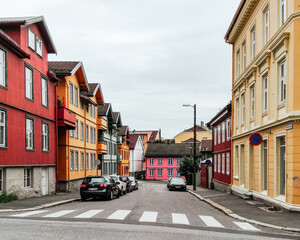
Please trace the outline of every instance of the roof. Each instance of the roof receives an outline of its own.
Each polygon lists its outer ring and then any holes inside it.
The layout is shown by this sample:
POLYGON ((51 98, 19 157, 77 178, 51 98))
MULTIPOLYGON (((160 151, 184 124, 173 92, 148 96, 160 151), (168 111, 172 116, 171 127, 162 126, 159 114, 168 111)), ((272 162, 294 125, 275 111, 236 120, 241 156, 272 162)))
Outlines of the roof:
MULTIPOLYGON (((190 138, 184 141, 182 142, 185 143, 193 143, 194 142, 194 138, 190 138)), ((196 139, 196 142, 200 142, 200 141, 196 139)))
MULTIPOLYGON (((193 144, 185 143, 176 143, 172 144, 158 143, 149 143, 145 155, 145 157, 178 157, 189 156, 193 154, 193 144)), ((199 149, 199 142, 196 146, 197 149, 199 149)))
POLYGON ((156 140, 157 134, 160 132, 158 131, 152 131, 151 135, 150 136, 148 141, 151 142, 156 140))
MULTIPOLYGON (((208 130, 198 125, 196 127, 196 132, 202 131, 206 131, 208 130)), ((194 131, 194 127, 187 129, 182 132, 193 132, 194 131)))
POLYGON ((30 55, 26 53, 26 52, 22 50, 19 44, 17 43, 12 39, 6 33, 0 29, 0 44, 6 47, 7 48, 16 55, 21 58, 30 58, 30 55))
POLYGON ((212 140, 202 140, 201 143, 201 147, 200 151, 207 151, 212 152, 212 140))
POLYGON ((219 123, 219 121, 223 121, 222 120, 225 115, 227 118, 228 114, 227 114, 228 112, 231 116, 232 104, 232 102, 230 101, 227 105, 216 114, 207 124, 208 127, 211 127, 211 125, 214 125, 219 123))
POLYGON ((89 88, 89 92, 91 95, 96 97, 97 101, 97 103, 102 104, 104 103, 104 99, 101 86, 100 87, 100 83, 88 83, 89 88))
POLYGON ((120 127, 122 124, 120 112, 112 112, 112 115, 113 123, 117 124, 117 127, 120 127))
POLYGON ((43 16, 30 16, 26 17, 12 17, 0 18, 0 28, 4 26, 12 26, 27 25, 36 24, 39 28, 42 34, 45 41, 45 45, 48 51, 48 53, 57 53, 54 43, 51 36, 47 25, 45 20, 43 16))
POLYGON ((110 112, 111 115, 111 109, 112 111, 111 104, 109 103, 105 103, 102 105, 98 105, 98 116, 108 116, 110 112))
POLYGON ((129 134, 129 149, 134 149, 136 144, 139 137, 139 134, 129 134))
POLYGON ((129 132, 129 127, 127 126, 122 126, 118 128, 118 134, 121 136, 127 136, 129 132))

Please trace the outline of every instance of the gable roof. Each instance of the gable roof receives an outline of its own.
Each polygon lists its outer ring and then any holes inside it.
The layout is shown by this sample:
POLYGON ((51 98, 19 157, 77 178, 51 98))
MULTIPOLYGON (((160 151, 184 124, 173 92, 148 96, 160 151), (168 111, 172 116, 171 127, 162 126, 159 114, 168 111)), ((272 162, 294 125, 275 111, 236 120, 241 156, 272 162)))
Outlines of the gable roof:
MULTIPOLYGON (((194 138, 190 138, 184 141, 182 142, 185 143, 193 143, 194 142, 194 138)), ((196 139, 196 142, 200 142, 200 141, 196 139)))
MULTIPOLYGON (((145 154, 145 157, 180 157, 193 155, 193 144, 185 143, 176 143, 172 144, 158 143, 149 143, 145 154)), ((200 144, 198 142, 195 149, 199 149, 200 144)), ((199 155, 197 150, 197 155, 199 155)))
POLYGON ((121 136, 128 136, 129 134, 129 127, 127 126, 122 126, 118 128, 118 134, 121 136))
POLYGON ((91 96, 96 97, 97 102, 98 104, 102 104, 104 103, 104 99, 102 91, 100 84, 101 83, 88 83, 89 89, 89 94, 90 92, 91 96))
MULTIPOLYGON (((198 125, 196 127, 196 132, 202 131, 206 131, 208 130, 198 125)), ((184 132, 193 132, 194 131, 194 127, 192 127, 190 128, 183 131, 184 132)))
POLYGON ((134 149, 136 144, 139 137, 139 134, 129 134, 129 149, 132 149, 130 150, 134 149))
POLYGON ((150 142, 155 141, 157 136, 159 132, 160 131, 152 131, 148 141, 150 142))
POLYGON ((114 123, 118 126, 116 127, 120 127, 122 124, 120 112, 112 112, 113 123, 114 123))
POLYGON ((202 140, 201 143, 200 147, 200 151, 209 151, 212 152, 212 140, 202 140), (206 147, 206 150, 205 149, 206 147))
POLYGON ((112 115, 111 110, 112 112, 112 108, 110 103, 105 103, 102 105, 98 105, 98 116, 105 116, 112 115))
POLYGON ((48 51, 48 53, 57 53, 54 43, 51 36, 47 25, 45 20, 43 16, 31 16, 27 17, 12 17, 0 18, 0 27, 3 26, 12 26, 27 25, 36 24, 40 30, 42 35, 43 35, 45 45, 48 51))
POLYGON ((226 116, 231 115, 232 107, 232 102, 230 101, 227 105, 216 114, 207 124, 208 127, 212 127, 210 126, 217 124, 221 121, 223 121, 224 116, 226 116))

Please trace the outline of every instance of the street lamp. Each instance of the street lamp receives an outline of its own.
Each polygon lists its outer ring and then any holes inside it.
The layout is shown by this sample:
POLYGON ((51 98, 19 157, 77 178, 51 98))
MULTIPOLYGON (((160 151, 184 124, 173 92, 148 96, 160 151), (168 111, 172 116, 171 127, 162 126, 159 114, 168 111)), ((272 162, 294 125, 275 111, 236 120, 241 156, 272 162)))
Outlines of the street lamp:
POLYGON ((196 190, 196 163, 197 165, 196 160, 196 104, 193 105, 189 104, 183 104, 184 107, 193 107, 194 109, 194 139, 193 154, 194 166, 193 170, 194 168, 193 179, 193 190, 196 190))

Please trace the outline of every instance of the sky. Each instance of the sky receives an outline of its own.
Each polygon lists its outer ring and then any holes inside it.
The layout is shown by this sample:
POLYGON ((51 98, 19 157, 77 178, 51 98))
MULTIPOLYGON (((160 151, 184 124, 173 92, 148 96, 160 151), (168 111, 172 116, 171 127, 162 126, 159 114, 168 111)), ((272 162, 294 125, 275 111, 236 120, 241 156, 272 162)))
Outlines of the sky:
POLYGON ((193 126, 194 117, 193 108, 181 106, 185 104, 197 105, 197 125, 201 121, 208 122, 231 100, 232 46, 226 43, 224 37, 240 1, 239 0, 65 0, 1 0, 0 17, 44 16, 57 50, 57 54, 49 54, 48 59, 52 61, 82 61, 84 66, 89 83, 100 82, 105 102, 112 104, 113 111, 120 112, 123 125, 128 125, 131 130, 161 130, 162 138, 172 138, 179 133, 193 126))

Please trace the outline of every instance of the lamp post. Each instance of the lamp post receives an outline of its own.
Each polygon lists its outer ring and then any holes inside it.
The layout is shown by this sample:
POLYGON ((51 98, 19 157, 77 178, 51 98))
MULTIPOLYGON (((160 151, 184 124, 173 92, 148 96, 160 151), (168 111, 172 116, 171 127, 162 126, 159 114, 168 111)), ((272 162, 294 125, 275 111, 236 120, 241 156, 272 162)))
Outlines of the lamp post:
POLYGON ((196 163, 197 165, 196 160, 196 104, 193 105, 189 104, 183 104, 184 107, 193 107, 194 109, 194 139, 193 144, 194 142, 193 147, 193 160, 194 166, 193 171, 194 169, 193 178, 193 190, 196 190, 196 163))

